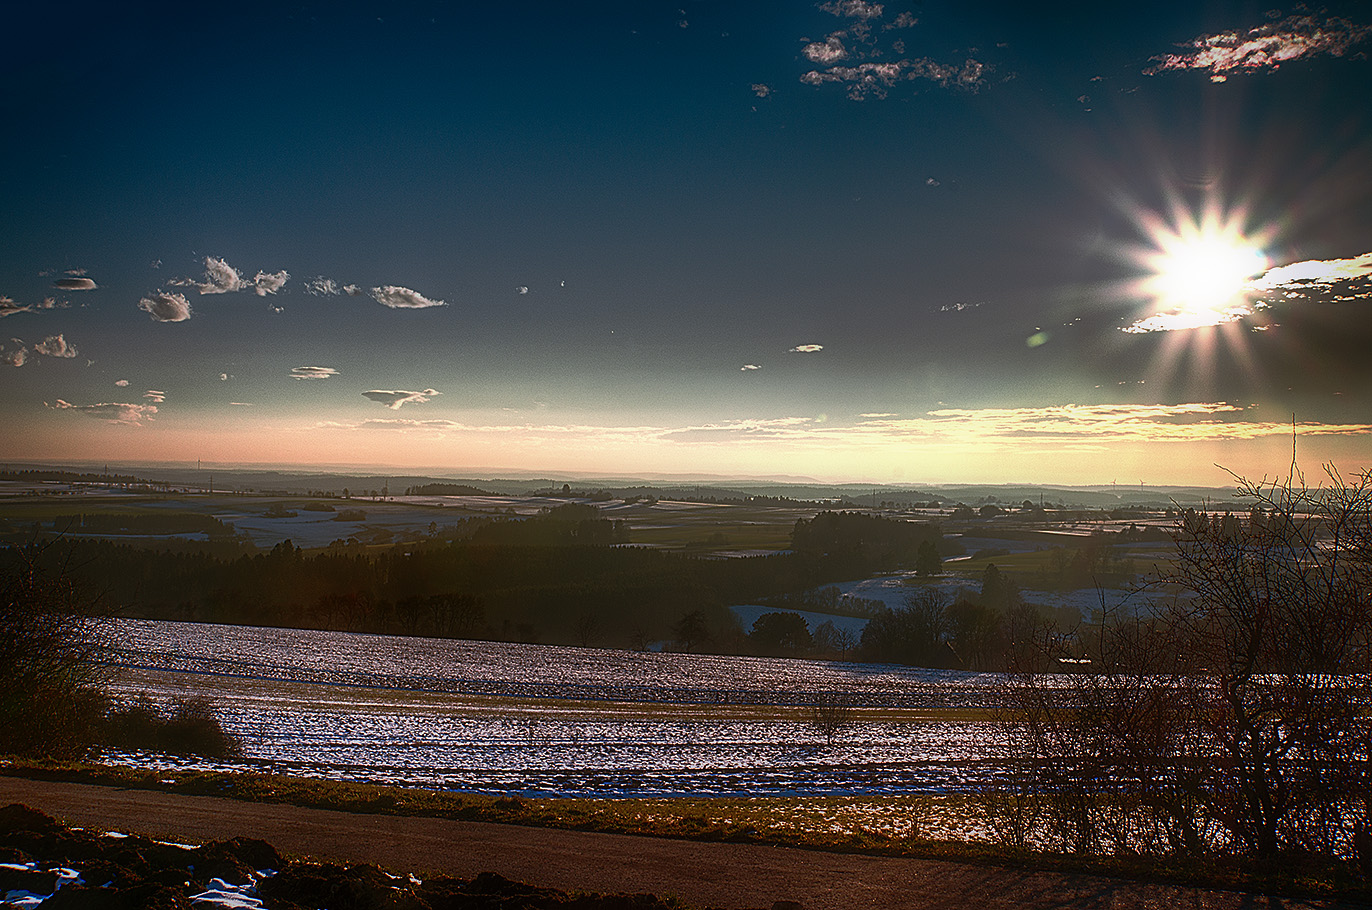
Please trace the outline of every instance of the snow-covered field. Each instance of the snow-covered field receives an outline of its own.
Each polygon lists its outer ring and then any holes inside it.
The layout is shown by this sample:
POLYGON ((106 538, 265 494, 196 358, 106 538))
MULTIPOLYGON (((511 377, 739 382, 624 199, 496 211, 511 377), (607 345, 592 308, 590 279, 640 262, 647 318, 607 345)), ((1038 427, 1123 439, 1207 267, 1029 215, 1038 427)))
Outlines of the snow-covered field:
MULTIPOLYGON (((245 759, 224 765, 326 777, 502 793, 574 795, 757 795, 936 792, 961 790, 993 771, 995 730, 981 718, 994 676, 867 664, 633 652, 127 620, 116 623, 118 672, 114 693, 128 699, 145 692, 160 702, 197 695, 210 699, 226 728, 245 742, 245 759), (812 704, 826 697, 853 705, 848 722, 831 745, 812 724, 812 704)), ((109 761, 177 768, 188 763, 140 754, 111 753, 109 761)))

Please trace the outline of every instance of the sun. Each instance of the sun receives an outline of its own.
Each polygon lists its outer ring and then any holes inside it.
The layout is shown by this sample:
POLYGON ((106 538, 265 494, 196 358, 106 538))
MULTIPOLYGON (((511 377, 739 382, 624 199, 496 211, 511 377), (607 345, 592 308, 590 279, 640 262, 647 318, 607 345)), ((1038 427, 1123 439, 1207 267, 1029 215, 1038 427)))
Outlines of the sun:
POLYGON ((1154 284, 1160 302, 1173 303, 1177 309, 1200 310, 1224 310, 1248 288, 1248 280, 1269 268, 1266 255, 1243 239, 1216 233, 1200 233, 1196 237, 1173 237, 1156 258, 1154 284))
POLYGON ((1271 265, 1259 242, 1242 233, 1236 219, 1224 222, 1212 213, 1197 219, 1182 218, 1169 225, 1156 221, 1149 225, 1150 247, 1137 256, 1144 275, 1137 288, 1148 302, 1153 313, 1132 327, 1135 331, 1171 330, 1215 326, 1241 319, 1253 312, 1253 279, 1266 271, 1271 265))

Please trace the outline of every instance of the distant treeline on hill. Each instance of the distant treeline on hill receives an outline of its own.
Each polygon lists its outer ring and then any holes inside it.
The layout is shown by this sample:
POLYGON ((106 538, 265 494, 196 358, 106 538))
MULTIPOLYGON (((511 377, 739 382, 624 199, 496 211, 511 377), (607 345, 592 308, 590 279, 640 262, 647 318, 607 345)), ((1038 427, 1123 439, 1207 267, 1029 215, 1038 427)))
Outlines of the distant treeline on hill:
POLYGON ((0 481, 9 481, 33 483, 45 483, 49 482, 130 485, 161 485, 161 481, 154 481, 132 475, 83 473, 55 470, 32 469, 30 470, 8 470, 0 471, 0 481))
POLYGON ((138 534, 149 535, 203 533, 213 536, 232 536, 235 531, 234 526, 209 515, 185 512, 153 512, 137 514, 124 514, 102 513, 61 515, 54 517, 53 528, 62 533, 97 534, 138 534))
POLYGON ((284 541, 265 554, 222 556, 182 543, 175 551, 108 540, 58 538, 26 550, 0 550, 0 563, 33 559, 101 594, 102 601, 125 615, 274 626, 636 648, 658 641, 677 642, 686 649, 748 652, 750 643, 728 607, 913 564, 922 544, 935 545, 943 539, 938 525, 897 521, 853 513, 827 513, 798 523, 792 552, 751 558, 709 559, 615 544, 624 538, 623 524, 587 517, 594 507, 573 503, 522 521, 492 520, 474 527, 466 540, 411 542, 381 551, 345 546, 309 554, 284 541))
POLYGON ((463 484, 439 483, 426 484, 408 487, 404 494, 408 496, 494 496, 498 494, 471 486, 463 484))

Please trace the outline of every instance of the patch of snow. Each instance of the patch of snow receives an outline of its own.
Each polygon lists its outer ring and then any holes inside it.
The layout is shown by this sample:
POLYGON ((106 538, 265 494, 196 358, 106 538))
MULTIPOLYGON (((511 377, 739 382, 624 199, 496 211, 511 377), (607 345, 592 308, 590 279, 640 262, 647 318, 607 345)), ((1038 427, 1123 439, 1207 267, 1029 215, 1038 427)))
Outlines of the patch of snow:
POLYGON ((256 887, 251 884, 240 886, 230 884, 218 878, 214 878, 209 883, 206 891, 190 896, 191 903, 215 907, 232 908, 232 910, 255 910, 264 906, 261 900, 255 896, 256 887))

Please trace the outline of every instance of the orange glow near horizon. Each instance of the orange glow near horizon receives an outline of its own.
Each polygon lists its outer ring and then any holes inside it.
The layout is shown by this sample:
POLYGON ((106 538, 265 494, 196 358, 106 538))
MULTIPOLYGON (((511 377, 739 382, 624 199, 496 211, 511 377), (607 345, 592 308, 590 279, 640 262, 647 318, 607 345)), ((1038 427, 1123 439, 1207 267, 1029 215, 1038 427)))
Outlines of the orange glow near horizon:
MULTIPOLYGON (((1230 483, 1229 471, 1252 477, 1266 476, 1290 464, 1290 424, 1263 421, 1242 409, 1217 405, 1100 408, 1073 405, 1053 408, 934 412, 908 417, 861 421, 847 426, 806 418, 743 422, 706 427, 540 426, 453 425, 443 430, 306 425, 285 418, 225 428, 178 426, 160 420, 143 426, 116 426, 58 412, 49 416, 69 421, 65 434, 30 434, 29 441, 47 438, 52 444, 19 446, 13 437, 0 448, 0 459, 68 463, 210 463, 246 466, 289 465, 308 470, 346 469, 379 474, 395 469, 450 476, 499 476, 499 471, 618 476, 654 475, 812 478, 819 482, 928 483, 1042 483, 1074 485, 1114 482, 1218 486, 1230 483)), ((1347 471, 1365 469, 1370 425, 1322 426, 1299 426, 1302 464, 1334 462, 1347 471)))

